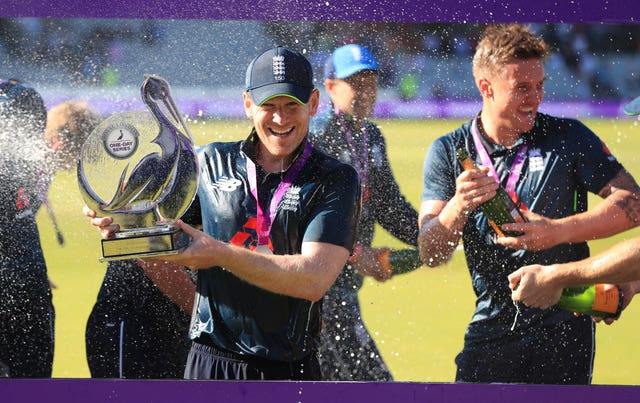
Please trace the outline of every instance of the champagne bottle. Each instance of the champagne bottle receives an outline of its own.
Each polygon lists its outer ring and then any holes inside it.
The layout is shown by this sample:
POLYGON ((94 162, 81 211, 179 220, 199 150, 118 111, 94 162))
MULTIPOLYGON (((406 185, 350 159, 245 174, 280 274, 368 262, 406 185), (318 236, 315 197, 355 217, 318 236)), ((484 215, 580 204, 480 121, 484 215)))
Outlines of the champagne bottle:
MULTIPOLYGON (((501 185, 497 190, 495 196, 481 205, 481 209, 487 218, 490 225, 498 236, 518 236, 523 234, 521 232, 513 231, 502 231, 499 226, 506 223, 523 222, 527 221, 504 188, 501 185)), ((477 169, 477 166, 464 149, 458 149, 456 152, 457 158, 464 170, 477 169)))
POLYGON ((377 254, 377 259, 383 268, 394 275, 406 273, 414 270, 424 265, 420 258, 418 250, 411 248, 412 249, 392 250, 384 250, 377 254))
POLYGON ((565 288, 556 306, 569 311, 605 318, 618 318, 622 310, 623 294, 617 285, 605 291, 605 284, 595 284, 586 286, 565 288))

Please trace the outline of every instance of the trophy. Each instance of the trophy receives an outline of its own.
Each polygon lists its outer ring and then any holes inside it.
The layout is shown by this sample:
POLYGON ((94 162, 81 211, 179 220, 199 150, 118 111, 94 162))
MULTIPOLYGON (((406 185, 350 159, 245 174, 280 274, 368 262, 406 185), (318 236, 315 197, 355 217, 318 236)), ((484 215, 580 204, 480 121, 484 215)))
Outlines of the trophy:
POLYGON ((129 111, 112 115, 95 128, 84 143, 78 161, 77 176, 81 193, 86 204, 100 216, 110 216, 121 229, 110 238, 102 240, 102 261, 117 260, 151 256, 175 254, 188 245, 190 240, 174 223, 188 209, 196 194, 198 182, 198 163, 191 136, 171 96, 169 84, 162 78, 152 75, 145 75, 141 90, 142 99, 149 111, 129 111))

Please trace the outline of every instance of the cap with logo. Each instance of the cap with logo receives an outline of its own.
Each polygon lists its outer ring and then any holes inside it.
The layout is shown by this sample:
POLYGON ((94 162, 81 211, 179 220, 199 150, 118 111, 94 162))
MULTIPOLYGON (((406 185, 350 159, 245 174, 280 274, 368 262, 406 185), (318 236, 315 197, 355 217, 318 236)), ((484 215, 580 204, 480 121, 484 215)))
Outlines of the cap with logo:
POLYGON ((356 44, 348 44, 335 49, 331 56, 327 60, 325 64, 325 78, 329 79, 334 78, 339 79, 343 79, 361 71, 368 70, 378 71, 378 64, 374 56, 365 48, 356 44))
POLYGON ((266 51, 252 60, 246 71, 246 89, 250 94, 255 104, 260 105, 272 98, 280 96, 288 96, 303 104, 307 103, 314 88, 312 67, 308 60, 300 53, 283 47, 277 47, 266 51))
POLYGON ((625 105, 623 109, 626 114, 631 116, 640 114, 640 96, 639 96, 625 105))

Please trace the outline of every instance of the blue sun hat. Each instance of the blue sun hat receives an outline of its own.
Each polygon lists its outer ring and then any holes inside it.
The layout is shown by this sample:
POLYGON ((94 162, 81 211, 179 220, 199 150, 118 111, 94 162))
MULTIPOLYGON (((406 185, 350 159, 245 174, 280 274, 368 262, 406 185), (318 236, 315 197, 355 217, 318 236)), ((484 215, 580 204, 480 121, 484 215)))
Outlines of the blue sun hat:
POLYGON ((623 108, 623 110, 626 114, 631 116, 638 115, 640 114, 640 96, 639 96, 625 105, 623 108))
POLYGON ((375 57, 365 48, 356 44, 348 44, 335 49, 333 53, 329 57, 326 62, 324 71, 326 79, 344 79, 352 75, 361 71, 368 70, 377 71, 379 67, 375 57))

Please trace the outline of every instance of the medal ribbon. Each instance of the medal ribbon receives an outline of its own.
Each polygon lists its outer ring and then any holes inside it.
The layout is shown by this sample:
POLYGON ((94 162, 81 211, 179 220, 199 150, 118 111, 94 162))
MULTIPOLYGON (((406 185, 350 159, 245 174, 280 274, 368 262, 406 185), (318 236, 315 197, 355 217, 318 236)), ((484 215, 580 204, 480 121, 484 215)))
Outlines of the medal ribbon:
MULTIPOLYGON (((511 167, 510 172, 505 189, 516 205, 519 205, 519 199, 516 193, 516 186, 522 170, 525 160, 528 147, 525 141, 519 148, 514 161, 511 167)), ((471 127, 471 133, 480 159, 483 166, 489 167, 490 173, 498 183, 501 183, 500 179, 490 158, 484 146, 481 141, 477 122, 478 118, 473 120, 471 127)))
POLYGON ((368 133, 364 124, 362 126, 362 146, 360 151, 360 155, 358 155, 358 151, 355 140, 352 134, 350 126, 344 117, 344 114, 341 114, 337 106, 335 106, 335 114, 340 117, 341 124, 344 128, 345 137, 349 148, 354 151, 353 156, 353 165, 360 177, 364 197, 367 184, 369 153, 369 144, 368 133))
POLYGON ((286 192, 298 175, 311 154, 313 147, 307 139, 304 149, 302 153, 289 168, 277 188, 271 200, 268 215, 265 215, 258 198, 257 177, 257 171, 255 163, 249 158, 246 159, 246 167, 249 184, 251 192, 256 201, 257 209, 257 219, 258 245, 268 245, 271 228, 279 205, 286 192))

